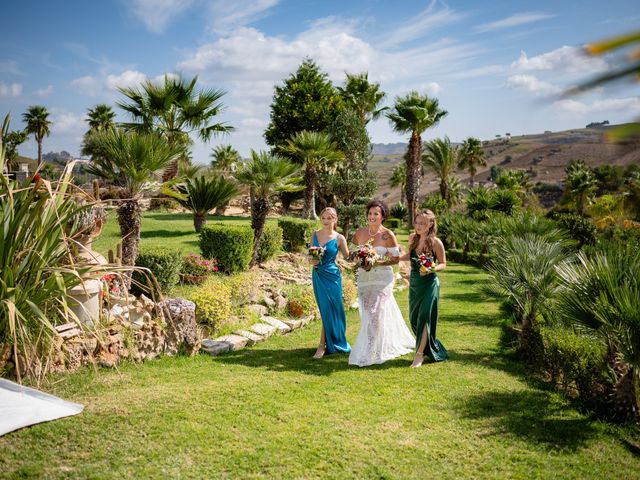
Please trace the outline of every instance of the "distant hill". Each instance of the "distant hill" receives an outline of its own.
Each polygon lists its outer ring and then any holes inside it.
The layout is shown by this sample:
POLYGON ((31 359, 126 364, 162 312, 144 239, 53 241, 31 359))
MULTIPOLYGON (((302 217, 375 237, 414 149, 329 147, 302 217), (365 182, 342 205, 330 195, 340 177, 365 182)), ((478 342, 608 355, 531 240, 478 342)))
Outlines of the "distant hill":
POLYGON ((392 143, 388 144, 378 143, 372 143, 372 153, 375 155, 400 154, 401 156, 405 152, 407 147, 407 143, 392 143))
MULTIPOLYGON (((560 184, 565 176, 564 170, 571 159, 580 159, 592 166, 607 164, 625 166, 633 164, 640 165, 640 138, 632 138, 619 143, 613 143, 606 138, 606 132, 616 125, 600 125, 596 127, 518 136, 483 141, 487 166, 478 171, 475 182, 488 183, 491 166, 498 165, 504 168, 529 170, 533 183, 560 184)), ((403 159, 405 144, 374 144, 374 155, 369 165, 370 170, 377 174, 379 187, 377 195, 390 203, 396 203, 400 198, 399 188, 390 188, 389 178, 394 167, 403 159), (390 148, 384 153, 377 153, 379 145, 390 148), (397 149, 392 152, 391 145, 397 149)), ((438 184, 434 174, 428 172, 422 180, 421 195, 438 190, 438 184)), ((457 178, 464 183, 470 182, 467 172, 456 172, 457 178)))

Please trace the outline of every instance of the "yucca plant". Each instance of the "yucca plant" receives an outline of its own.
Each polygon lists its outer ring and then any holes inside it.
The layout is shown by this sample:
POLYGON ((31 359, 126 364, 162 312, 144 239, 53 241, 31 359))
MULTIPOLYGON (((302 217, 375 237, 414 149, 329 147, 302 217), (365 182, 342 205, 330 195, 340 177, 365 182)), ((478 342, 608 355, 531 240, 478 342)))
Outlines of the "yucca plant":
POLYGON ((559 265, 557 269, 561 281, 562 289, 558 296, 557 311, 561 318, 578 329, 598 336, 610 349, 610 357, 618 378, 611 398, 615 416, 624 420, 640 417, 640 253, 637 249, 610 243, 604 248, 594 251, 589 255, 583 252, 577 254, 577 262, 559 265))
POLYGON ((194 218, 194 227, 196 232, 200 232, 207 221, 207 214, 212 210, 226 203, 238 193, 237 186, 231 181, 219 175, 208 178, 203 176, 193 179, 187 179, 176 187, 176 191, 181 195, 175 200, 185 208, 193 212, 194 218))

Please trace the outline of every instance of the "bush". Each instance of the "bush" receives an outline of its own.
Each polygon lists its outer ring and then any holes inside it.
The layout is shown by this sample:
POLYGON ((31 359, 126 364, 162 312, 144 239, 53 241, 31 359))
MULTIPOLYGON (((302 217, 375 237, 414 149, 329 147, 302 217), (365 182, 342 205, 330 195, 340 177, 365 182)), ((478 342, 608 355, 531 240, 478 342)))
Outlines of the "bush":
POLYGON ((521 202, 516 193, 511 190, 496 189, 491 192, 491 210, 502 212, 508 215, 512 215, 516 207, 520 205, 521 202))
POLYGON ((257 273, 252 271, 248 271, 235 274, 227 278, 225 284, 231 289, 231 300, 233 307, 239 307, 248 304, 257 302, 262 291, 257 273))
POLYGON ((358 295, 357 287, 353 279, 349 276, 343 274, 342 278, 343 302, 345 310, 349 310, 351 307, 358 299, 357 295, 358 295))
POLYGON ((319 315, 312 286, 310 285, 306 285, 292 284, 287 287, 286 292, 286 296, 288 300, 287 305, 287 312, 291 317, 298 318, 310 315, 318 316, 319 315))
POLYGON ((399 201, 398 203, 392 206, 389 213, 391 217, 402 220, 407 220, 409 211, 407 206, 399 201))
MULTIPOLYGON (((136 260, 136 266, 148 268, 155 277, 162 292, 166 292, 178 283, 183 264, 183 258, 180 251, 161 247, 153 248, 142 248, 136 260)), ((134 292, 140 291, 144 292, 148 291, 148 284, 145 273, 140 271, 134 271, 132 278, 133 278, 134 292)))
POLYGON ((173 210, 177 207, 176 203, 173 199, 165 197, 161 197, 157 198, 151 198, 148 210, 151 211, 168 211, 173 210))
POLYGON ((231 288, 220 279, 216 278, 210 278, 207 282, 193 290, 188 299, 192 301, 196 304, 196 317, 198 321, 211 327, 216 331, 231 317, 231 288))
POLYGON ((282 250, 283 240, 283 231, 281 227, 274 224, 266 224, 263 231, 263 234, 258 255, 258 262, 261 263, 268 260, 273 257, 282 250))
POLYGON ((392 230, 394 230, 400 228, 402 224, 402 220, 398 218, 389 218, 384 221, 384 226, 392 230))
POLYGON ((216 259, 221 270, 228 274, 247 270, 253 253, 253 241, 254 235, 251 227, 242 225, 216 224, 212 224, 204 228, 200 233, 200 248, 204 257, 210 259, 216 259))
POLYGON ((184 283, 201 283, 207 276, 219 271, 219 268, 215 259, 206 259, 195 253, 191 253, 183 257, 183 262, 180 274, 184 283))
POLYGON ((588 401, 597 396, 597 386, 607 381, 606 347, 603 342, 592 338, 577 334, 571 329, 564 327, 549 327, 540 329, 544 348, 544 368, 549 375, 552 383, 561 385, 564 390, 570 392, 574 387, 582 400, 588 401))
POLYGON ((420 209, 426 209, 430 210, 437 216, 438 216, 444 213, 448 210, 448 205, 445 199, 443 199, 439 193, 432 193, 425 196, 421 204, 420 205, 420 209))
POLYGON ((584 245, 595 245, 597 238, 597 230, 594 224, 586 218, 580 215, 569 213, 564 213, 560 214, 556 214, 552 217, 559 225, 562 228, 568 232, 570 237, 578 242, 578 248, 580 248, 584 245))
POLYGON ((291 252, 301 250, 309 243, 312 233, 318 226, 317 221, 296 218, 292 217, 283 217, 278 220, 278 225, 282 230, 283 241, 282 241, 284 249, 291 252))

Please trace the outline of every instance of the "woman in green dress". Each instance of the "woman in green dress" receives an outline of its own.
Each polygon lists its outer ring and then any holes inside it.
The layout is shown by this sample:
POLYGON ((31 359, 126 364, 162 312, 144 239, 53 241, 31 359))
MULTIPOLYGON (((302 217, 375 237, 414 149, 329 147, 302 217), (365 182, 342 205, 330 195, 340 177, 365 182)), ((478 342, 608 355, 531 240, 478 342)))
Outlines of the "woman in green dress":
POLYGON ((436 362, 446 360, 448 356, 447 350, 437 338, 436 333, 438 317, 438 304, 440 283, 436 273, 445 269, 446 265, 446 259, 444 247, 442 241, 436 237, 437 229, 437 224, 435 216, 431 210, 424 210, 417 213, 414 220, 415 232, 409 236, 409 252, 404 254, 401 260, 409 260, 411 264, 409 300, 410 323, 416 338, 416 355, 411 367, 416 368, 421 366, 425 356, 431 361, 436 362))

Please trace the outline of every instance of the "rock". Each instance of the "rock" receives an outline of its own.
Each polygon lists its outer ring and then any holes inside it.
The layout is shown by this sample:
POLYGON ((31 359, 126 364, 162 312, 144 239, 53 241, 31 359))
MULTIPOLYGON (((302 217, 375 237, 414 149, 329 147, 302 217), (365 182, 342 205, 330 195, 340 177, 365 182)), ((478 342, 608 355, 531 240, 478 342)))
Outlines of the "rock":
POLYGON ((276 304, 274 300, 267 294, 266 294, 263 296, 262 303, 269 308, 273 308, 276 304))
POLYGON ((287 304, 287 301, 285 297, 279 294, 274 297, 275 306, 276 310, 281 310, 285 308, 287 304))
POLYGON ((179 298, 167 300, 158 304, 163 312, 167 324, 166 331, 166 336, 164 348, 166 354, 174 354, 179 351, 189 355, 194 355, 200 349, 201 343, 201 333, 196 322, 195 305, 193 302, 179 298))
POLYGON ((266 306, 257 304, 252 304, 247 307, 248 310, 258 315, 259 316, 263 316, 268 314, 268 309, 266 306))
POLYGON ((291 328, 285 323, 278 319, 274 317, 268 316, 264 316, 263 318, 262 316, 262 321, 274 327, 281 333, 287 333, 291 331, 291 328))
POLYGON ((286 324, 288 326, 293 330, 302 327, 302 323, 300 320, 288 318, 289 319, 283 319, 282 322, 286 324))
POLYGON ((238 335, 230 334, 232 335, 225 335, 214 339, 215 341, 228 343, 232 351, 240 349, 246 346, 248 342, 248 338, 238 335))
POLYGON ((226 352, 230 351, 231 347, 228 342, 222 342, 214 340, 208 339, 202 340, 202 350, 207 353, 213 356, 216 356, 222 353, 226 353, 226 352))
POLYGON ((314 318, 313 316, 307 316, 299 319, 303 327, 308 325, 314 318))
POLYGON ((250 330, 266 338, 267 338, 277 331, 276 327, 269 324, 263 323, 256 323, 250 327, 250 330))
POLYGON ((247 345, 252 346, 259 342, 264 340, 264 337, 261 336, 255 333, 247 331, 248 330, 239 330, 234 332, 235 336, 236 335, 242 336, 248 339, 247 345))

